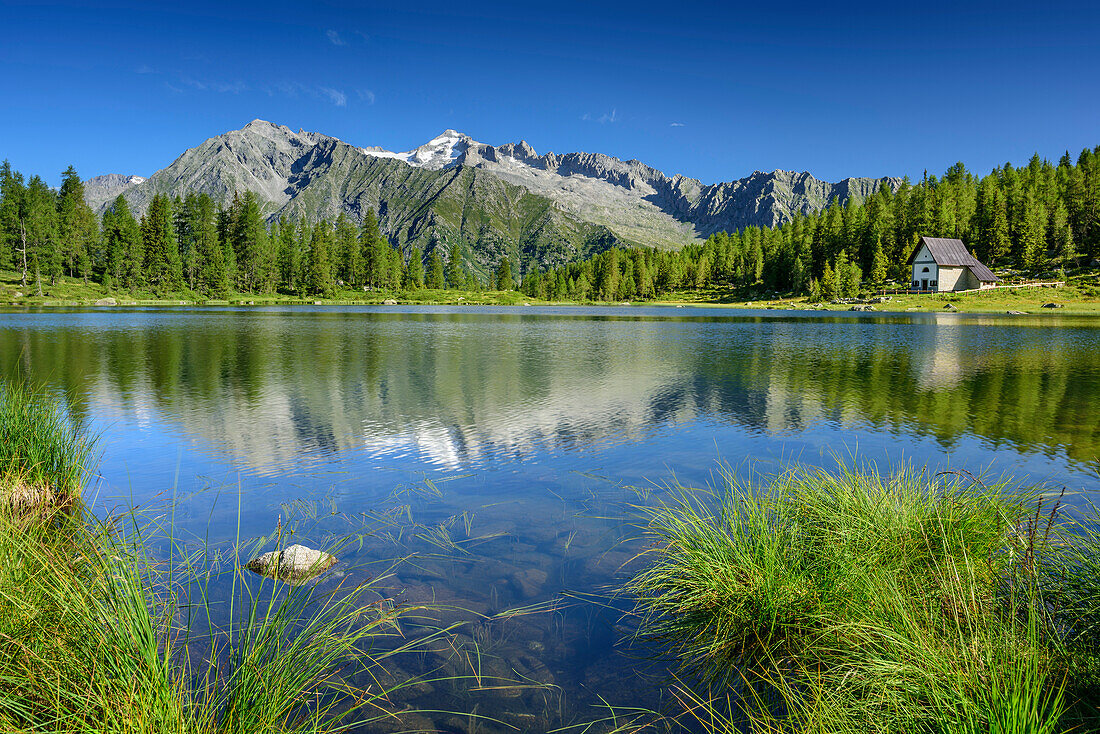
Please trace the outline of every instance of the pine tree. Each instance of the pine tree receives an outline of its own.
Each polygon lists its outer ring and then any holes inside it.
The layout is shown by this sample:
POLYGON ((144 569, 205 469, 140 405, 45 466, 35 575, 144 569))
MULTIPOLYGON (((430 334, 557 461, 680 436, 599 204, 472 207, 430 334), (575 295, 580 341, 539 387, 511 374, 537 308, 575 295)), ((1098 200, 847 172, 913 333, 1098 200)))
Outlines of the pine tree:
POLYGON ((204 193, 197 196, 193 205, 191 223, 196 262, 196 282, 199 289, 206 294, 218 297, 226 297, 231 289, 225 259, 226 248, 219 238, 216 207, 210 196, 204 193))
POLYGON ((451 248, 446 266, 446 277, 447 287, 453 289, 460 289, 465 287, 466 279, 462 262, 463 258, 463 249, 461 243, 459 242, 454 244, 451 248))
POLYGON ((820 282, 820 294, 822 299, 826 301, 831 301, 837 299, 839 292, 839 285, 837 276, 831 265, 827 261, 820 282))
POLYGON ((145 215, 142 219, 141 230, 145 260, 144 264, 145 280, 157 292, 162 294, 180 289, 182 282, 182 272, 177 241, 172 218, 170 201, 165 194, 155 194, 145 215))
POLYGON ((1062 201, 1058 200, 1050 216, 1050 222, 1047 230, 1050 240, 1050 245, 1061 259, 1063 267, 1074 267, 1076 255, 1071 226, 1068 221, 1068 209, 1062 201))
POLYGON ((236 257, 237 277, 238 287, 245 292, 253 292, 261 289, 266 279, 264 269, 264 255, 267 248, 267 231, 264 225, 260 204, 257 195, 251 191, 245 191, 243 195, 235 198, 232 208, 231 240, 236 257))
POLYGON ((1024 201, 1023 215, 1016 255, 1017 262, 1020 267, 1033 271, 1039 270, 1045 258, 1046 239, 1045 234, 1046 215, 1033 190, 1029 190, 1024 201))
POLYGON ((444 268, 442 259, 437 249, 434 249, 429 257, 429 266, 427 272, 425 283, 426 288, 433 289, 444 289, 444 268))
POLYGON ((424 273, 421 250, 414 245, 410 251, 404 274, 402 287, 408 290, 418 290, 424 287, 424 273))
POLYGON ((842 251, 838 257, 836 268, 836 277, 840 296, 844 298, 855 298, 858 294, 863 273, 857 264, 848 260, 846 252, 842 251))
POLYGON ((887 278, 887 262, 882 243, 881 235, 876 240, 872 252, 870 275, 870 280, 874 283, 883 283, 887 278))
POLYGON ((303 294, 309 290, 310 285, 310 254, 312 238, 312 225, 304 218, 297 222, 296 241, 296 246, 297 255, 295 259, 295 273, 293 277, 296 293, 303 294))
POLYGON ((511 264, 508 258, 504 256, 499 263, 495 275, 494 284, 495 290, 502 291, 507 291, 514 290, 515 286, 512 274, 511 264))
POLYGON ((26 189, 22 174, 17 171, 13 171, 8 160, 4 160, 0 167, 0 269, 14 268, 26 270, 23 264, 25 252, 26 189))
POLYGON ((112 287, 120 287, 133 290, 142 284, 144 252, 140 228, 132 215, 126 199, 121 193, 104 213, 102 224, 105 262, 104 271, 104 283, 112 287))
POLYGON ((322 221, 313 227, 309 250, 307 257, 308 263, 308 292, 314 295, 327 296, 333 295, 334 287, 332 256, 333 244, 333 233, 331 225, 327 222, 322 221))
POLYGON ((368 209, 365 213, 360 228, 359 241, 365 276, 365 281, 368 286, 374 288, 380 288, 387 287, 389 279, 389 272, 391 268, 391 259, 389 255, 390 246, 381 233, 376 215, 373 210, 368 209))
MULTIPOLYGON (((58 220, 55 194, 39 176, 33 176, 28 183, 25 202, 26 262, 32 262, 35 268, 36 278, 41 292, 41 277, 45 276, 52 281, 61 273, 62 259, 59 243, 58 220)), ((24 265, 22 281, 25 288, 27 284, 27 271, 24 265)))
POLYGON ((91 274, 92 254, 97 248, 99 235, 97 219, 85 200, 85 192, 84 185, 73 167, 69 166, 63 174, 62 183, 58 197, 58 227, 61 250, 64 266, 70 277, 80 276, 87 282, 91 274))
POLYGON ((337 269, 337 276, 348 286, 359 286, 365 281, 362 251, 355 226, 345 213, 341 212, 337 218, 335 228, 336 250, 338 254, 339 267, 337 269))
POLYGON ((1000 192, 996 192, 994 197, 992 219, 990 226, 988 248, 989 258, 992 263, 1003 262, 1008 256, 1011 248, 1010 227, 1007 214, 1005 198, 1000 192))
POLYGON ((295 225, 287 221, 284 216, 279 222, 278 249, 278 261, 279 285, 289 293, 298 293, 298 267, 299 251, 297 241, 295 225))

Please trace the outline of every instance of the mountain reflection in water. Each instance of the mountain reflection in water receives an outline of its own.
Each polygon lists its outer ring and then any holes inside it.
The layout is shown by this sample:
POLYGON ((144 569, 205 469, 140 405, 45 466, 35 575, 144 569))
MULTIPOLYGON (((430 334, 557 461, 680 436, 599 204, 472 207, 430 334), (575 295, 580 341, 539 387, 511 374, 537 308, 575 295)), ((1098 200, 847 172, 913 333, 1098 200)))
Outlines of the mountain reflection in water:
POLYGON ((474 467, 551 452, 642 440, 660 428, 703 420, 723 421, 772 436, 820 426, 909 432, 933 436, 946 446, 966 434, 1021 451, 1063 451, 1074 460, 1093 460, 1100 442, 1100 331, 1087 322, 1047 317, 1039 327, 992 317, 755 315, 659 309, 420 309, 404 312, 349 308, 340 310, 152 311, 7 314, 0 318, 0 368, 5 376, 26 372, 62 388, 76 411, 138 422, 154 413, 205 448, 257 473, 274 475, 346 452, 361 451, 378 458, 415 456, 440 468, 474 467))

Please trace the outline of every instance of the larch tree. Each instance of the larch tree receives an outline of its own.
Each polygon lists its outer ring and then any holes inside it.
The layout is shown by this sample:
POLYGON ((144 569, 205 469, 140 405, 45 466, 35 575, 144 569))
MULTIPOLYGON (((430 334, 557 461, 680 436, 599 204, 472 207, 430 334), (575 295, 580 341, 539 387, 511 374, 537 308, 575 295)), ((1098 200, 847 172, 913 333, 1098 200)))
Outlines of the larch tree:
POLYGON ((426 287, 430 289, 444 289, 444 265, 438 249, 433 249, 429 257, 429 264, 425 281, 426 287))
POLYGON ((178 244, 175 233, 170 201, 165 194, 156 194, 151 201, 148 209, 142 220, 141 229, 145 260, 144 267, 146 282, 159 293, 165 293, 177 290, 182 286, 182 272, 178 244))
POLYGON ((25 218, 27 262, 24 268, 22 282, 26 287, 28 276, 27 268, 33 267, 38 291, 42 296, 41 278, 46 275, 53 283, 61 271, 62 261, 60 249, 56 200, 55 194, 39 176, 33 176, 28 183, 26 195, 26 214, 25 218))
POLYGON ((0 270, 12 267, 25 271, 26 247, 26 230, 25 226, 26 214, 26 188, 22 174, 13 170, 8 160, 4 160, 0 167, 0 270))
POLYGON ((334 292, 333 259, 333 234, 332 227, 328 222, 322 221, 313 226, 308 255, 308 290, 311 295, 328 296, 334 292))
POLYGON ((57 199, 58 207, 58 226, 61 254, 64 266, 70 277, 81 277, 87 283, 91 274, 92 257, 97 248, 99 233, 99 224, 95 215, 86 202, 84 185, 73 167, 69 166, 63 174, 62 182, 57 199))
POLYGON ((405 269, 403 281, 403 288, 410 290, 417 290, 424 287, 424 272, 422 260, 422 251, 415 245, 411 247, 405 269))

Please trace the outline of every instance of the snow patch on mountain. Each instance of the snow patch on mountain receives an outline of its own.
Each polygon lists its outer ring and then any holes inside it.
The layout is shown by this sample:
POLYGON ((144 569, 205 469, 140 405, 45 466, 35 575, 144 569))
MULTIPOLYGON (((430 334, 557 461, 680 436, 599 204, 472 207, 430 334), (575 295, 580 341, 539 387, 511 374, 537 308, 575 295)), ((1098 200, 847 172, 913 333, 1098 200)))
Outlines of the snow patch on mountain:
POLYGON ((361 152, 369 156, 398 159, 411 165, 432 170, 438 170, 456 165, 468 149, 482 146, 481 144, 464 134, 448 128, 442 133, 426 143, 410 151, 402 152, 394 152, 375 146, 360 148, 361 152))

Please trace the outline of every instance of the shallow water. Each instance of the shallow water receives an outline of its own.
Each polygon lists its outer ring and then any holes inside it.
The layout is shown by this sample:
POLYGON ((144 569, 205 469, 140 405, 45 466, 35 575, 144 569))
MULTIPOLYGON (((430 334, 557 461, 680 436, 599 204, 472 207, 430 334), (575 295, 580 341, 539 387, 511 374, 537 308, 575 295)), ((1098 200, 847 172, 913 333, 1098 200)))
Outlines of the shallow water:
MULTIPOLYGON (((788 313, 656 308, 297 307, 293 308, 0 311, 0 375, 28 375, 57 389, 81 421, 102 434, 103 459, 92 502, 101 513, 129 503, 173 509, 168 518, 178 539, 221 546, 288 527, 297 542, 321 544, 352 533, 357 540, 343 550, 335 576, 346 582, 379 573, 378 561, 413 555, 380 584, 400 601, 440 603, 454 609, 436 614, 442 623, 463 623, 450 645, 399 661, 412 674, 468 674, 470 649, 481 652, 480 676, 531 682, 522 688, 449 682, 420 685, 393 705, 476 712, 533 732, 601 716, 598 694, 610 704, 661 706, 662 669, 635 659, 643 652, 627 646, 626 602, 606 597, 630 570, 638 544, 634 506, 661 496, 664 483, 705 484, 721 459, 739 471, 773 472, 791 461, 834 467, 838 458, 988 472, 1066 488, 1071 504, 1100 491, 1100 323, 1072 317, 788 313), (501 618, 500 612, 530 607, 528 614, 501 618)), ((497 731, 494 723, 438 713, 428 718, 448 731, 497 731)))

